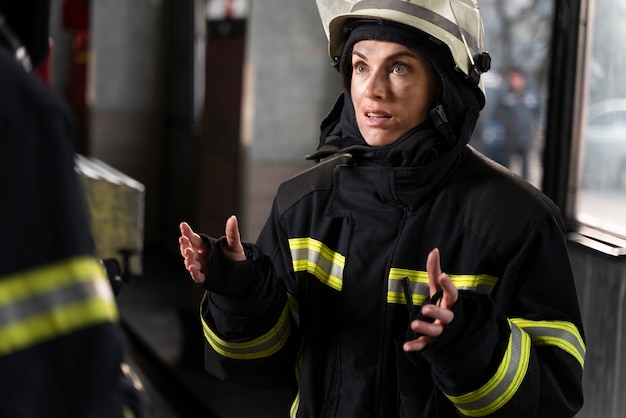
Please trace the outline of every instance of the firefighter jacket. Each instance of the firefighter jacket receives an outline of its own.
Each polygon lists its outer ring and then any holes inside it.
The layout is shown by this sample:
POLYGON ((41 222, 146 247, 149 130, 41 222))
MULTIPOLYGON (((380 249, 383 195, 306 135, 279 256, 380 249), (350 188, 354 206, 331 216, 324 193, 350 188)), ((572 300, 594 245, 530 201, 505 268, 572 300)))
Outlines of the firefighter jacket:
POLYGON ((292 417, 573 417, 582 404, 582 373, 586 348, 576 294, 558 209, 541 192, 465 145, 476 119, 469 111, 461 121, 460 136, 465 138, 444 151, 428 156, 416 150, 438 136, 433 127, 424 126, 388 147, 344 146, 337 148, 350 154, 338 154, 280 185, 269 218, 256 244, 243 244, 248 260, 239 263, 227 260, 222 251, 225 241, 205 238, 211 245, 211 266, 203 286, 207 289, 201 309, 206 346, 206 370, 222 379, 266 387, 292 385, 295 389, 292 417), (405 353, 401 344, 415 337, 408 328, 411 317, 401 283, 406 279, 412 304, 419 307, 430 297, 425 258, 434 247, 440 249, 441 265, 460 291, 453 321, 435 341, 421 352, 405 353))
POLYGON ((118 313, 110 283, 100 262, 96 259, 80 185, 74 169, 73 130, 70 114, 57 98, 32 74, 28 74, 5 49, 0 47, 0 179, 3 197, 0 212, 0 418, 38 418, 42 417, 85 418, 134 416, 124 406, 127 387, 121 367, 123 359, 122 335, 117 325, 118 313))

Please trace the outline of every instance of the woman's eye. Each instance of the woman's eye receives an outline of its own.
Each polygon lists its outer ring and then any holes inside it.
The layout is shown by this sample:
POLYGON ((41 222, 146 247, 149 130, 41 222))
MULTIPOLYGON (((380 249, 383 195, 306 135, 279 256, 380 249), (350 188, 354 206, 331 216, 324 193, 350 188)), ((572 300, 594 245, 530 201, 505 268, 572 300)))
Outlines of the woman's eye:
POLYGON ((354 71, 357 73, 361 73, 365 72, 367 68, 365 64, 361 63, 356 63, 354 66, 354 71))
POLYGON ((393 66, 392 72, 395 74, 403 74, 407 72, 408 71, 408 67, 406 65, 402 64, 397 64, 393 66))

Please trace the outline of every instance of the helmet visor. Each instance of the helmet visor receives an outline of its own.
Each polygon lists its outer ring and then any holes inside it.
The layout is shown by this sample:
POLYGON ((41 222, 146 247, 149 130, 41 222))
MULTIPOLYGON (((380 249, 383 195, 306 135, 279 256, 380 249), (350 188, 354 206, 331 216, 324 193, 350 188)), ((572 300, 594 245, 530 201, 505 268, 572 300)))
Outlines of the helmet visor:
POLYGON ((318 10, 323 26, 327 39, 329 38, 329 25, 331 20, 336 16, 342 14, 348 13, 352 8, 352 6, 359 0, 316 0, 316 3, 318 10))
POLYGON ((475 58, 486 52, 483 25, 480 16, 478 4, 476 0, 449 0, 450 8, 454 17, 457 26, 460 32, 461 39, 467 50, 468 56, 471 64, 475 66, 475 58))

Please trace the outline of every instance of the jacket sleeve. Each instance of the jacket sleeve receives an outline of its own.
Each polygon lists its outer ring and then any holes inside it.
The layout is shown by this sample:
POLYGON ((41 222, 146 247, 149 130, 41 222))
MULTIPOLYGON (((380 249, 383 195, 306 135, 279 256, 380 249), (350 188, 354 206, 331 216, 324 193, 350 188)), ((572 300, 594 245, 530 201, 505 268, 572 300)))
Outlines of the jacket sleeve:
POLYGON ((535 226, 517 253, 511 260, 491 297, 461 290, 455 312, 455 319, 440 338, 424 352, 424 358, 431 363, 436 384, 456 408, 460 416, 477 417, 572 417, 583 406, 582 377, 585 353, 584 336, 575 287, 565 244, 557 223, 550 217, 535 226))
POLYGON ((221 379, 250 386, 282 388, 291 386, 294 382, 295 355, 297 350, 298 331, 292 319, 293 305, 284 282, 274 268, 282 263, 276 230, 271 216, 259 239, 268 249, 277 248, 272 257, 266 256, 258 245, 243 243, 247 260, 239 262, 229 261, 223 254, 224 238, 212 241, 211 268, 204 286, 206 291, 201 307, 201 316, 205 342, 205 366, 208 372, 221 379))

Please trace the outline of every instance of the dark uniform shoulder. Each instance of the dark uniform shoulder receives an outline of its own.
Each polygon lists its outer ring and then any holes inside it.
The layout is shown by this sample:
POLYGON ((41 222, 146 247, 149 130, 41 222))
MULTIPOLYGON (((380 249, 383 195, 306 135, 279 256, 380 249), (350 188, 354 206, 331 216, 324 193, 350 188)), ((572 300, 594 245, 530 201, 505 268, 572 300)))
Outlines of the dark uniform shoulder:
POLYGON ((71 112, 62 98, 47 86, 33 73, 27 73, 10 53, 7 49, 0 45, 0 93, 0 112, 4 117, 3 122, 3 132, 7 132, 10 125, 14 130, 18 124, 32 127, 33 114, 39 114, 45 118, 56 120, 61 112, 64 120, 72 119, 71 112))
POLYGON ((454 174, 436 200, 449 208, 465 225, 484 239, 495 249, 505 252, 511 249, 506 247, 512 243, 512 237, 520 236, 529 230, 532 225, 541 220, 552 217, 564 234, 565 226, 558 208, 550 199, 534 186, 468 146, 454 174))
POLYGON ((298 174, 280 185, 276 197, 276 204, 278 211, 282 214, 294 204, 309 194, 315 191, 326 190, 331 190, 333 182, 333 172, 336 167, 348 164, 353 157, 349 154, 341 154, 324 161, 298 174))

